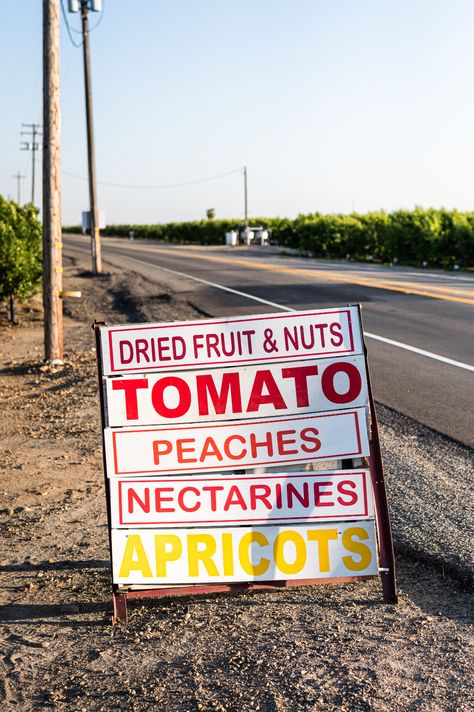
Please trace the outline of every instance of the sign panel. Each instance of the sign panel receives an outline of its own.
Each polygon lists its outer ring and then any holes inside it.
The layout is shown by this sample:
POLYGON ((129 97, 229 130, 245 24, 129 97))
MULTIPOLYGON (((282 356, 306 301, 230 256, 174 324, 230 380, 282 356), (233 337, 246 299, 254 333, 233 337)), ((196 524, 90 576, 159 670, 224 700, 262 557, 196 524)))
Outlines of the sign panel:
POLYGON ((149 529, 126 530, 116 529, 112 531, 113 582, 119 584, 185 584, 296 579, 330 578, 374 575, 378 573, 374 526, 374 521, 275 526, 206 528, 200 529, 162 529, 157 532, 149 529))
MULTIPOLYGON (((383 486, 383 473, 378 455, 370 461, 375 490, 368 469, 305 471, 314 462, 369 456, 369 387, 359 307, 350 307, 184 322, 95 327, 103 401, 104 438, 113 584, 136 587, 132 595, 168 592, 177 586, 214 584, 292 580, 296 583, 378 575, 379 569, 376 538, 374 496, 377 503, 377 519, 384 600, 396 602, 392 541, 383 486)), ((115 588, 114 593, 114 617, 125 621, 127 588, 115 588)), ((374 453, 379 453, 375 413, 371 413, 374 453)))
POLYGON ((367 456, 369 452, 366 408, 314 415, 212 424, 162 428, 108 429, 104 430, 108 476, 122 475, 169 474, 184 472, 214 471, 294 464, 314 461, 367 456))
POLYGON ((369 470, 332 471, 327 472, 275 473, 242 476, 224 475, 165 477, 150 479, 118 479, 110 480, 112 527, 150 527, 154 528, 176 526, 190 527, 217 524, 248 524, 295 521, 367 519, 374 517, 369 470))
POLYGON ((272 314, 215 320, 204 320, 196 322, 182 322, 114 327, 104 327, 100 329, 104 375, 125 373, 189 368, 275 361, 357 354, 363 353, 359 316, 357 306, 336 309, 320 310, 287 314, 272 314))
POLYGON ((213 421, 330 411, 342 408, 368 406, 364 356, 353 357, 298 361, 206 370, 189 370, 178 373, 153 373, 111 377, 105 380, 109 426, 156 425, 164 423, 213 421))

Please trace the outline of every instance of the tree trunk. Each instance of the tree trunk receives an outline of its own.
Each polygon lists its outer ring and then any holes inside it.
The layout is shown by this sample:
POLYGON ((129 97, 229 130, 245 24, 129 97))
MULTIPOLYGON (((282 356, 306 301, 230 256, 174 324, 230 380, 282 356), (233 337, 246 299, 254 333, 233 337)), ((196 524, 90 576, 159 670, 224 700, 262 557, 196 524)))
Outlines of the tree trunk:
POLYGON ((16 317, 15 299, 13 295, 12 294, 9 298, 8 303, 8 318, 10 322, 14 324, 18 324, 16 317))

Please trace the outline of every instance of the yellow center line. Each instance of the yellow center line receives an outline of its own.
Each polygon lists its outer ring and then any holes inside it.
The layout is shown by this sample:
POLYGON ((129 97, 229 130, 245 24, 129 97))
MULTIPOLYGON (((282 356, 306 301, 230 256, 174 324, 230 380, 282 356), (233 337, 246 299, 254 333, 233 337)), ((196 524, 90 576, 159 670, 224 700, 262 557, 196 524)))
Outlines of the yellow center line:
MULTIPOLYGON (((443 285, 434 285, 430 284, 426 287, 431 291, 433 291, 462 296, 474 295, 474 291, 467 289, 461 289, 454 287, 443 285)), ((372 277, 360 277, 360 279, 366 279, 373 280, 374 282, 378 281, 396 286, 412 288, 414 286, 414 282, 409 282, 390 279, 386 280, 382 278, 372 277)))
MULTIPOLYGON (((312 269, 313 268, 303 270, 281 265, 276 265, 258 261, 240 259, 233 255, 229 260, 229 258, 203 254, 196 248, 188 248, 188 251, 193 253, 193 258, 232 266, 236 265, 263 270, 297 275, 301 277, 308 277, 338 283, 345 283, 387 290, 467 304, 474 304, 474 298, 457 295, 474 294, 471 290, 466 291, 454 288, 429 285, 423 288, 412 282, 399 282, 389 281, 383 278, 346 276, 339 273, 330 273, 324 270, 312 269)), ((134 245, 134 251, 146 251, 152 254, 159 252, 168 255, 172 254, 169 250, 161 248, 150 249, 145 246, 134 245)))

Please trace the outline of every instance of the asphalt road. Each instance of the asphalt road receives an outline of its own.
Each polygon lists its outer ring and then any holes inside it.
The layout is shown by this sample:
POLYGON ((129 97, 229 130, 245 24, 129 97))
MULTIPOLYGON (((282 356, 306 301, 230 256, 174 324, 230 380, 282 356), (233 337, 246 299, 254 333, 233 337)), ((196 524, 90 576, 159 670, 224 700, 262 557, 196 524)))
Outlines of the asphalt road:
MULTIPOLYGON (((281 249, 253 246, 249 248, 168 246, 138 241, 107 239, 103 239, 103 257, 114 265, 142 273, 146 277, 171 288, 210 316, 276 312, 280 309, 297 310, 361 303, 375 397, 377 401, 464 444, 474 447, 474 278, 465 273, 451 273, 304 259, 283 254, 281 249)), ((65 249, 89 250, 88 237, 64 236, 65 249)))

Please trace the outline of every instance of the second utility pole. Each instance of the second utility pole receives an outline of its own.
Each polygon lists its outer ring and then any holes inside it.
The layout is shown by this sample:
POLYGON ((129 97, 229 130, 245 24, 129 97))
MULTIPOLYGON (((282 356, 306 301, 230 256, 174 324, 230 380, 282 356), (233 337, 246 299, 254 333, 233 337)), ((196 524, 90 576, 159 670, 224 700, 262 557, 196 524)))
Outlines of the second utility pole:
POLYGON ((35 193, 35 173, 36 155, 36 151, 40 149, 40 143, 37 142, 37 137, 41 135, 40 126, 39 124, 27 124, 23 123, 22 126, 32 130, 21 131, 21 136, 26 134, 32 137, 32 142, 22 142, 23 146, 22 150, 27 150, 32 151, 32 179, 31 200, 31 204, 34 205, 35 193))
POLYGON ((92 262, 92 270, 94 274, 101 273, 102 268, 100 234, 99 213, 97 202, 94 137, 92 113, 92 94, 90 60, 88 9, 88 4, 87 0, 81 0, 81 10, 83 41, 84 76, 85 88, 86 113, 87 133, 88 161, 89 190, 90 204, 89 222, 90 226, 92 262))
POLYGON ((18 169, 17 174, 16 174, 11 177, 17 179, 17 203, 20 207, 21 203, 21 187, 20 183, 21 179, 25 178, 26 176, 21 174, 19 170, 18 169))
POLYGON ((245 225, 247 228, 248 224, 248 209, 247 188, 247 166, 244 166, 243 170, 244 180, 244 211, 245 225))

